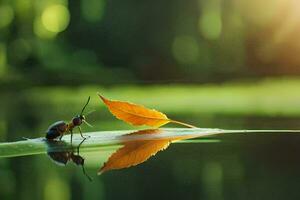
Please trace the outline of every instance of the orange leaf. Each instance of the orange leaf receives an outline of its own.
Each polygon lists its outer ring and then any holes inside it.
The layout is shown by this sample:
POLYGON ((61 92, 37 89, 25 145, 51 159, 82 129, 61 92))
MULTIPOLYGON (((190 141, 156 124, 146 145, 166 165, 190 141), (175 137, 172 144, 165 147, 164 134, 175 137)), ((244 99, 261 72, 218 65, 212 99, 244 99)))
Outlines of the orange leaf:
MULTIPOLYGON (((106 171, 117 169, 127 168, 133 166, 137 165, 144 162, 150 158, 150 157, 155 155, 158 151, 166 149, 169 145, 172 140, 170 139, 162 139, 158 140, 141 140, 126 142, 125 141, 124 146, 117 150, 108 160, 98 172, 98 174, 100 174, 106 171)), ((144 130, 135 132, 129 135, 150 134, 157 134, 161 132, 157 129, 155 130, 144 130)))
POLYGON ((169 119, 166 115, 158 111, 153 109, 149 109, 141 105, 139 105, 127 102, 119 101, 114 101, 107 99, 99 94, 98 93, 99 96, 106 105, 112 114, 119 119, 133 125, 145 125, 153 127, 159 127, 168 123, 171 122, 183 125, 189 127, 194 128, 194 126, 181 122, 169 119))

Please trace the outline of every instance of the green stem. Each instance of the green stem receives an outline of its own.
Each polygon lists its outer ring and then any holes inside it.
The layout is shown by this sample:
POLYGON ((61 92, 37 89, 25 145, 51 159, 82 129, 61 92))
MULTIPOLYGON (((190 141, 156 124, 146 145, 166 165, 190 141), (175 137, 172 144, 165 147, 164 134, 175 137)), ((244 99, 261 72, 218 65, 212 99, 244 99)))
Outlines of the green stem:
POLYGON ((192 125, 182 122, 174 120, 170 120, 170 122, 178 124, 191 128, 199 128, 197 127, 192 125))

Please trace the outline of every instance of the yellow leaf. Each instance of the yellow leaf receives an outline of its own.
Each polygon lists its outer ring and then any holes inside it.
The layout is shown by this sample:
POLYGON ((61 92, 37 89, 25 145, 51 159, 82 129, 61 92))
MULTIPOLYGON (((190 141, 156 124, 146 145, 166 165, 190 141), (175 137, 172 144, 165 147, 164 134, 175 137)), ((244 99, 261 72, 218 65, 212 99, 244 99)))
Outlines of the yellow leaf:
MULTIPOLYGON (((155 155, 158 151, 166 149, 169 145, 172 140, 170 139, 160 139, 158 140, 139 140, 127 142, 124 143, 124 146, 117 150, 108 160, 98 172, 98 174, 100 174, 106 171, 117 169, 127 168, 133 166, 137 165, 149 159, 150 157, 155 155)), ((130 135, 134 135, 157 134, 161 132, 157 129, 155 130, 145 130, 139 131, 129 134, 130 135)))
POLYGON ((99 96, 108 108, 113 115, 119 119, 133 125, 145 125, 153 127, 159 127, 168 123, 171 122, 183 125, 191 128, 195 128, 194 126, 181 122, 169 119, 166 115, 158 111, 153 109, 149 109, 141 105, 139 105, 127 102, 119 101, 114 101, 107 99, 101 95, 99 94, 98 93, 99 96))

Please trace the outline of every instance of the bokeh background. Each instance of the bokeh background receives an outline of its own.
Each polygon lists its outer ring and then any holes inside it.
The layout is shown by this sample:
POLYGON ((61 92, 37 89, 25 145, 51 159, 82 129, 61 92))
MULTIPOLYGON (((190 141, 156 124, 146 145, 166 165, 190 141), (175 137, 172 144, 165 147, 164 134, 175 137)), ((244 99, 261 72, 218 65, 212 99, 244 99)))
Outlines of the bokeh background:
MULTIPOLYGON (((300 109, 300 78, 300 2, 296 0, 188 0, 141 1, 135 0, 82 0, 78 1, 56 0, 1 0, 0 5, 0 142, 15 141, 25 137, 43 137, 48 125, 58 120, 69 120, 80 111, 88 96, 92 97, 88 110, 97 110, 87 117, 94 127, 83 127, 84 131, 129 129, 133 128, 113 118, 96 96, 97 91, 110 98, 135 102, 163 111, 170 117, 203 127, 234 129, 299 129, 300 109)), ((6 159, 0 159, 0 199, 121 199, 185 198, 190 199, 282 199, 299 199, 297 184, 300 180, 299 173, 300 161, 297 155, 299 148, 297 144, 299 136, 254 135, 248 138, 232 136, 225 137, 223 142, 216 144, 176 144, 149 161, 135 168, 116 172, 110 172, 94 179, 90 184, 75 166, 69 165, 65 168, 58 167, 44 155, 6 159)), ((86 155, 88 172, 94 176, 102 161, 100 157, 110 153, 95 152, 91 156, 86 155)))

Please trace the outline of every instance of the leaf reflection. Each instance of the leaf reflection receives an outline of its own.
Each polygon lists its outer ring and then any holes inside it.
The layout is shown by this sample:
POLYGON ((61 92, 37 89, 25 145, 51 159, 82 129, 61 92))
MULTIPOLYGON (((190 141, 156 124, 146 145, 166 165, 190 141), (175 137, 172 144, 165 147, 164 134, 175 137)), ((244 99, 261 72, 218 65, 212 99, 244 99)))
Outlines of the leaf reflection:
POLYGON ((130 167, 135 166, 144 162, 152 156, 156 155, 157 152, 164 150, 168 147, 171 142, 180 140, 185 139, 191 138, 191 136, 175 136, 167 138, 159 138, 149 137, 153 139, 147 139, 147 137, 141 137, 133 141, 126 141, 127 136, 145 136, 157 134, 155 135, 162 134, 162 130, 158 129, 150 129, 146 130, 137 131, 120 137, 121 142, 122 141, 123 146, 110 156, 107 162, 105 162, 98 172, 99 175, 104 172, 111 170, 127 168, 130 167))

